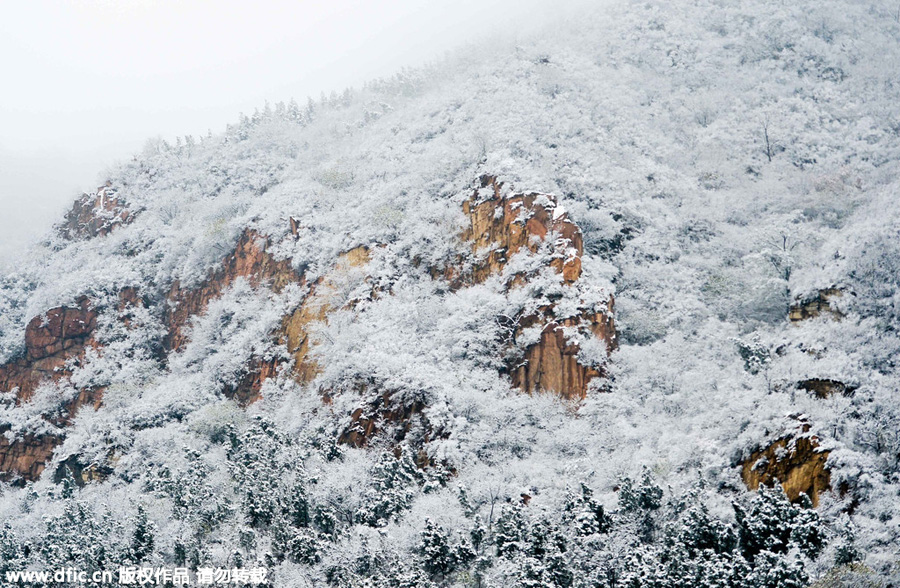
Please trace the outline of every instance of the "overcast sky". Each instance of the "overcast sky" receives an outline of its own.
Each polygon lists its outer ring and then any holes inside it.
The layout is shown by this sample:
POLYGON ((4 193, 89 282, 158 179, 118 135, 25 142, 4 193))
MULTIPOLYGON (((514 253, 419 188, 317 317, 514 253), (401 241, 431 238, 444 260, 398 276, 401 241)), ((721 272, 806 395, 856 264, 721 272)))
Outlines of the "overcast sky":
POLYGON ((159 0, 9 0, 0 6, 0 63, 3 69, 0 96, 0 259, 46 232, 79 193, 96 186, 105 167, 141 148, 147 138, 220 132, 242 112, 251 113, 265 101, 303 100, 397 72, 402 66, 415 66, 440 57, 456 47, 491 34, 529 27, 551 14, 550 3, 540 0, 323 0, 317 1, 159 0))

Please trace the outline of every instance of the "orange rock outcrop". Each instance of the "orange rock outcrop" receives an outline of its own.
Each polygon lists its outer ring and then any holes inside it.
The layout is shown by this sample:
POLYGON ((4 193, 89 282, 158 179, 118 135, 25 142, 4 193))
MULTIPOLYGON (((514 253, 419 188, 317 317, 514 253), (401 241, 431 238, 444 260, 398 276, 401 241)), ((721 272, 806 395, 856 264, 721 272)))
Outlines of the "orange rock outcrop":
MULTIPOLYGON (((246 230, 221 264, 206 280, 191 288, 174 282, 164 296, 162 318, 166 331, 161 344, 161 359, 182 349, 190 336, 187 327, 191 318, 205 312, 210 303, 241 277, 255 287, 267 287, 278 293, 292 282, 310 289, 301 304, 285 316, 271 338, 286 348, 294 379, 303 383, 313 381, 320 369, 311 358, 310 325, 325 320, 338 303, 333 299, 344 274, 369 263, 371 251, 362 245, 341 255, 331 272, 311 283, 287 259, 277 260, 269 251, 269 239, 252 230, 246 230)), ((508 262, 516 253, 549 254, 549 265, 560 275, 563 286, 576 287, 582 272, 583 239, 580 231, 551 195, 533 193, 506 195, 497 179, 486 175, 471 198, 462 207, 470 222, 461 237, 471 245, 471 254, 440 273, 456 289, 484 282, 491 275, 502 275, 508 262)), ((514 386, 528 392, 553 392, 570 399, 584 398, 591 380, 603 376, 603 366, 582 364, 579 360, 580 347, 573 335, 596 337, 605 342, 609 351, 616 346, 612 296, 601 308, 585 304, 575 316, 557 317, 554 303, 548 300, 536 311, 516 318, 510 341, 523 337, 525 329, 541 328, 540 340, 526 347, 507 369, 514 386)), ((83 359, 87 349, 99 346, 93 337, 98 312, 85 297, 76 306, 55 308, 31 320, 26 331, 26 351, 20 358, 0 367, 0 391, 17 390, 17 402, 26 402, 43 381, 58 381, 71 375, 71 367, 83 359)), ((108 185, 78 201, 60 229, 67 238, 85 238, 106 235, 115 225, 129 221, 133 216, 108 185)), ((62 435, 22 436, 11 441, 0 435, 0 477, 36 480, 62 439, 62 435)), ((378 393, 376 405, 358 408, 351 416, 351 424, 338 438, 343 444, 362 445, 386 423, 400 425, 401 438, 413 420, 421 418, 424 405, 396 406, 389 393, 378 393)), ((264 382, 282 372, 285 357, 252 358, 239 382, 224 394, 245 405, 257 400, 264 382)), ((55 424, 65 426, 79 407, 88 404, 99 407, 103 390, 81 390, 55 424)), ((135 288, 125 288, 120 294, 119 317, 128 326, 127 307, 145 304, 135 288)), ((507 289, 520 286, 530 277, 522 272, 507 277, 507 289)), ((291 232, 296 235, 303 228, 291 217, 291 232)), ((439 435, 424 424, 430 435, 439 435)))
MULTIPOLYGON (((470 279, 470 283, 480 283, 492 275, 501 275, 512 256, 522 251, 536 253, 544 247, 549 247, 549 265, 561 275, 563 284, 575 286, 582 274, 583 239, 581 231, 552 195, 534 193, 504 195, 503 185, 494 176, 482 176, 479 189, 462 206, 470 222, 462 234, 464 240, 470 242, 475 259, 470 279)), ((604 308, 598 310, 586 304, 578 315, 557 319, 553 303, 544 306, 534 314, 516 317, 512 340, 521 337, 525 329, 542 326, 540 340, 526 348, 521 359, 510 364, 508 370, 514 386, 526 392, 554 392, 567 399, 581 400, 585 397, 591 380, 604 375, 602 366, 583 365, 578 359, 580 348, 572 335, 576 333, 596 337, 605 343, 609 352, 616 348, 616 334, 613 313, 614 300, 610 294, 604 308)), ((528 276, 517 274, 508 277, 508 287, 515 287, 527 280, 528 276)), ((445 272, 453 279, 456 271, 445 272)))
POLYGON ((69 307, 65 306, 52 309, 43 314, 33 318, 27 325, 25 335, 25 354, 14 361, 0 366, 0 391, 8 392, 16 390, 17 401, 28 401, 40 383, 48 380, 57 381, 68 373, 66 366, 67 362, 80 360, 87 347, 95 345, 91 335, 96 326, 97 315, 87 298, 82 297, 77 302, 77 306, 69 307))
POLYGON ((166 352, 179 351, 188 340, 186 329, 190 318, 204 313, 212 300, 218 298, 237 278, 246 278, 254 287, 266 283, 276 292, 280 292, 288 283, 301 281, 301 276, 294 271, 289 260, 277 260, 267 251, 268 239, 251 230, 244 230, 233 251, 223 259, 222 265, 209 277, 196 287, 183 288, 179 282, 173 283, 166 297, 167 306, 163 320, 168 331, 162 344, 166 352))
POLYGON ((4 435, 5 431, 0 429, 0 480, 8 482, 34 481, 40 476, 56 448, 63 441, 61 437, 54 435, 36 435, 26 434, 11 441, 4 435))
MULTIPOLYGON (((93 335, 97 322, 98 312, 87 297, 81 297, 75 306, 66 306, 52 309, 30 321, 25 332, 25 353, 0 367, 0 392, 16 391, 16 402, 27 402, 43 382, 59 382, 71 375, 71 369, 83 360, 88 348, 100 348, 93 335)), ((255 287, 264 283, 278 292, 288 283, 302 281, 287 260, 276 260, 266 249, 268 241, 253 231, 244 231, 231 254, 225 257, 220 268, 196 288, 181 288, 177 282, 168 291, 163 319, 168 332, 162 342, 163 355, 181 349, 188 337, 185 327, 191 317, 203 313, 211 300, 217 297, 239 277, 247 278, 255 287)), ((26 434, 11 440, 0 436, 0 479, 36 480, 62 439, 62 434, 34 436, 26 434)), ((64 227, 70 236, 84 237, 105 234, 111 225, 101 224, 109 216, 100 213, 118 207, 117 199, 102 192, 77 202, 64 227), (92 214, 101 218, 89 219, 92 214)), ((262 382, 276 373, 278 362, 255 359, 231 395, 244 404, 256 400, 262 382)), ((84 389, 62 407, 62 417, 48 416, 48 420, 58 426, 68 425, 77 410, 84 405, 100 406, 102 389, 84 389)), ((121 320, 128 326, 130 319, 128 307, 143 305, 144 301, 135 288, 124 288, 120 294, 118 308, 121 320)))
POLYGON ((781 484, 788 498, 792 501, 798 500, 801 493, 808 495, 814 507, 818 505, 820 494, 830 488, 830 473, 827 467, 827 460, 830 452, 821 448, 817 436, 809 435, 810 425, 802 420, 799 430, 778 439, 766 447, 753 453, 742 464, 741 471, 742 479, 750 490, 756 490, 761 484, 771 486, 777 482, 781 484))
POLYGON ((502 191, 503 186, 494 176, 482 176, 481 186, 463 205, 463 210, 469 220, 469 225, 462 234, 463 240, 471 243, 473 254, 485 257, 475 261, 471 280, 479 284, 491 275, 500 273, 508 260, 520 250, 526 249, 534 253, 543 245, 549 235, 553 235, 551 266, 561 274, 566 283, 573 284, 581 276, 581 259, 583 252, 583 239, 580 229, 569 219, 567 214, 552 195, 535 193, 504 195, 502 191), (484 200, 484 192, 491 194, 484 200))
POLYGON ((333 270, 328 274, 311 285, 309 294, 301 305, 292 313, 284 318, 279 335, 280 340, 285 344, 289 353, 294 359, 294 376, 297 381, 305 383, 313 380, 318 373, 319 368, 309 356, 310 348, 309 327, 312 323, 326 320, 328 313, 334 310, 332 300, 335 290, 335 281, 343 274, 354 268, 364 267, 369 261, 370 257, 369 247, 360 246, 341 254, 333 270))
POLYGON ((581 348, 567 336, 567 330, 579 330, 592 335, 607 343, 609 350, 615 346, 615 333, 612 315, 614 302, 610 296, 606 312, 586 312, 582 315, 557 321, 547 317, 529 317, 532 321, 544 323, 539 342, 527 348, 522 360, 511 367, 510 374, 514 386, 526 392, 554 392, 567 399, 581 400, 586 396, 591 380, 606 375, 601 367, 580 364, 578 357, 581 348))

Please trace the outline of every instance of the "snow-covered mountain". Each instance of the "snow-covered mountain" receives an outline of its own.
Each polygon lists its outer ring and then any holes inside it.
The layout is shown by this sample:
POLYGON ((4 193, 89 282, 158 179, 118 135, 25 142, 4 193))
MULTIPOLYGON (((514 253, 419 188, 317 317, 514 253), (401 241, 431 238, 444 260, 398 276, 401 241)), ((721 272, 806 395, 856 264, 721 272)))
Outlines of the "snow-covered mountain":
POLYGON ((696 2, 629 2, 588 10, 526 38, 502 33, 423 71, 408 71, 314 103, 268 106, 216 136, 155 143, 109 172, 104 185, 79 199, 59 225, 0 282, 0 570, 118 570, 120 566, 265 569, 270 586, 886 586, 900 581, 900 414, 896 366, 900 353, 900 177, 900 18, 895 1, 696 2))

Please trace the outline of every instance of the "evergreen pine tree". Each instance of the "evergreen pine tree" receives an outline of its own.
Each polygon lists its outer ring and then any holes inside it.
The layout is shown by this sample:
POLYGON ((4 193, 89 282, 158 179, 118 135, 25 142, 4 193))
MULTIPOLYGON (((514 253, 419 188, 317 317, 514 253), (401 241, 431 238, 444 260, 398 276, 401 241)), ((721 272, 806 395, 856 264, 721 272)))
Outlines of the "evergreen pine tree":
POLYGON ((619 494, 619 501, 621 509, 626 512, 653 511, 660 508, 662 504, 663 491, 653 480, 651 475, 648 469, 644 467, 641 481, 636 484, 630 479, 626 478, 621 482, 619 494))
POLYGON ((856 545, 856 534, 854 525, 845 513, 839 522, 838 533, 838 537, 836 541, 835 556, 835 566, 841 566, 848 565, 862 560, 862 555, 856 545))
POLYGON ((746 577, 742 579, 742 583, 745 588, 807 588, 809 581, 809 576, 805 571, 802 563, 796 558, 786 554, 776 553, 764 550, 757 553, 752 569, 746 577))
POLYGON ((430 574, 443 577, 455 568, 455 559, 450 544, 448 533, 432 521, 426 518, 419 545, 419 551, 423 559, 423 568, 430 574))
POLYGON ((519 505, 510 505, 508 504, 503 506, 499 515, 494 529, 493 542, 499 556, 510 556, 522 547, 523 532, 525 527, 525 522, 519 505))
POLYGON ((603 506, 593 499, 593 491, 582 482, 579 493, 570 493, 564 511, 578 535, 584 536, 608 532, 610 522, 604 511, 603 506))
POLYGON ((145 509, 142 505, 138 505, 138 510, 135 519, 135 525, 129 550, 129 560, 135 564, 139 564, 152 554, 154 547, 156 527, 154 523, 148 519, 145 509))
POLYGON ((356 514, 356 518, 359 522, 372 526, 384 526, 396 514, 408 508, 411 503, 419 477, 416 466, 411 456, 412 450, 403 448, 398 458, 389 452, 384 453, 374 469, 372 484, 365 494, 364 503, 356 514))
POLYGON ((6 578, 6 573, 25 569, 28 558, 31 552, 31 547, 30 543, 22 541, 14 532, 7 522, 0 529, 0 578, 6 578))
POLYGON ((487 530, 479 514, 476 514, 474 518, 470 533, 471 544, 474 550, 478 553, 480 553, 486 537, 487 537, 487 530))
POLYGON ((757 554, 765 550, 772 553, 786 553, 792 545, 798 548, 809 557, 814 558, 820 551, 824 543, 824 539, 820 530, 818 515, 807 502, 806 508, 793 505, 787 499, 782 488, 777 484, 771 489, 763 487, 751 498, 746 508, 736 503, 734 508, 739 530, 739 537, 742 553, 749 561, 753 561, 757 554))

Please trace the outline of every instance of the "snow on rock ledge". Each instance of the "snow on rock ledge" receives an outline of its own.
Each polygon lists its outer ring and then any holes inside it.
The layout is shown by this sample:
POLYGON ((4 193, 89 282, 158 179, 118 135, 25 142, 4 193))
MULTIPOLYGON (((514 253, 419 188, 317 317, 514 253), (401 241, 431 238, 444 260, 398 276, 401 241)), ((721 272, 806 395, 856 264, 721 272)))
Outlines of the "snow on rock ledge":
POLYGON ((840 300, 844 296, 844 291, 838 288, 833 287, 820 290, 810 298, 799 300, 790 307, 789 314, 789 318, 790 322, 794 323, 822 316, 827 316, 835 320, 839 320, 844 317, 844 313, 840 309, 836 307, 834 303, 840 300))
POLYGON ((72 208, 67 214, 62 224, 58 225, 58 231, 63 238, 71 240, 87 239, 106 235, 119 225, 131 222, 135 216, 119 196, 117 192, 108 181, 105 185, 98 187, 94 194, 84 194, 80 199, 76 200, 72 208))
POLYGON ((753 453, 742 464, 741 476, 744 482, 750 490, 756 490, 761 485, 771 486, 777 483, 781 484, 788 498, 792 501, 798 500, 801 494, 806 494, 814 506, 818 505, 820 493, 830 489, 830 473, 827 467, 827 461, 830 451, 821 447, 817 436, 810 434, 810 424, 801 418, 797 429, 781 437, 764 448, 753 453))
MULTIPOLYGON (((552 195, 535 193, 504 195, 503 186, 495 177, 488 175, 481 177, 480 186, 462 206, 470 221, 462 236, 471 246, 475 257, 468 283, 481 283, 493 275, 501 275, 512 256, 521 251, 536 253, 544 246, 549 245, 549 266, 560 274, 566 287, 577 287, 582 273, 583 240, 580 228, 568 218, 568 214, 552 195)), ((541 328, 539 341, 527 347, 521 359, 510 363, 508 370, 514 386, 526 392, 552 392, 567 399, 582 400, 586 395, 591 381, 605 375, 602 366, 590 365, 578 359, 581 351, 580 339, 595 337, 604 343, 608 353, 615 349, 617 343, 613 312, 614 299, 611 293, 601 309, 589 304, 580 304, 577 315, 560 318, 556 316, 556 306, 552 301, 529 313, 514 318, 511 340, 521 339, 527 329, 541 328)), ((508 288, 519 286, 529 281, 527 275, 516 273, 509 277, 508 288)), ((455 272, 450 269, 451 280, 455 272)))
MULTIPOLYGON (((462 207, 470 222, 461 237, 472 251, 435 274, 455 290, 481 284, 493 276, 500 276, 507 291, 525 286, 549 266, 560 278, 556 284, 566 292, 566 312, 555 296, 540 294, 508 324, 509 346, 505 369, 514 386, 526 392, 551 392, 576 401, 584 398, 592 381, 605 376, 605 353, 600 361, 584 359, 583 343, 604 345, 607 353, 616 347, 612 295, 583 297, 588 288, 581 284, 583 243, 581 231, 551 195, 535 193, 506 195, 496 177, 484 176, 472 197, 462 207), (507 266, 514 254, 532 255, 537 264, 507 266)), ((120 311, 128 306, 159 305, 165 334, 160 342, 160 361, 182 350, 189 339, 191 318, 200 315, 239 278, 279 293, 290 283, 308 289, 305 297, 269 336, 274 344, 283 345, 287 355, 251 358, 239 382, 222 393, 244 405, 257 401, 264 382, 281 374, 283 365, 292 364, 290 374, 299 384, 313 382, 321 370, 310 355, 309 326, 326 320, 334 308, 334 285, 346 271, 364 272, 372 252, 364 245, 339 255, 332 270, 312 282, 287 259, 276 259, 269 250, 270 239, 247 228, 217 268, 198 285, 186 288, 177 282, 155 300, 145 301, 135 288, 125 288, 119 295, 120 311)), ((4 392, 16 391, 16 402, 27 402, 42 381, 59 382, 71 376, 71 367, 82 361, 88 348, 103 352, 93 335, 99 312, 84 296, 76 306, 55 308, 29 322, 26 334, 26 351, 22 357, 0 367, 0 386, 4 392)), ((87 403, 99 409, 103 389, 81 390, 65 408, 63 420, 45 417, 58 427, 58 434, 37 436, 26 434, 0 438, 0 478, 35 480, 51 458, 76 410, 87 403)), ((78 200, 60 232, 71 239, 105 235, 117 222, 125 222, 131 217, 107 185, 95 195, 78 200)), ((425 405, 400 406, 384 391, 377 406, 366 406, 349 415, 352 424, 339 435, 339 442, 362 446, 387 425, 405 427, 412 418, 420 418, 425 405)), ((330 402, 329 392, 324 390, 323 402, 330 402)))
MULTIPOLYGON (((46 383, 57 383, 69 377, 73 365, 82 361, 88 348, 98 347, 92 333, 96 327, 97 313, 87 298, 82 296, 74 306, 62 306, 35 317, 28 323, 25 334, 25 353, 20 357, 0 366, 0 392, 14 393, 16 404, 29 402, 39 386, 46 383)), ((12 436, 6 424, 0 438, 0 480, 9 481, 36 479, 62 439, 61 435, 49 434, 12 436)), ((86 405, 99 406, 102 396, 101 389, 84 389, 64 404, 60 413, 44 415, 44 419, 56 426, 67 425, 80 407, 86 405)))
POLYGON ((473 253, 484 258, 476 261, 472 273, 472 282, 481 283, 491 275, 499 274, 511 256, 523 249, 536 253, 549 234, 554 236, 551 266, 561 274, 568 285, 578 280, 582 271, 583 239, 579 227, 569 219, 565 210, 552 195, 536 193, 503 195, 502 190, 503 186, 495 177, 487 175, 481 178, 481 186, 463 206, 463 210, 469 219, 469 227, 463 232, 463 239, 471 242, 473 253))

